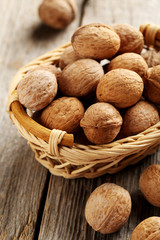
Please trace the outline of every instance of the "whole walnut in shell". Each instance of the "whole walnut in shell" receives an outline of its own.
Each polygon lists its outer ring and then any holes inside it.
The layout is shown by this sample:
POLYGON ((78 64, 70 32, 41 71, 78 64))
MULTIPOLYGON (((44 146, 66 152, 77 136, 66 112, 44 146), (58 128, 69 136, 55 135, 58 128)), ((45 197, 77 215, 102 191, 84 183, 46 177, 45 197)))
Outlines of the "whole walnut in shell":
POLYGON ((146 101, 139 101, 139 102, 130 108, 126 111, 123 117, 123 123, 121 131, 123 136, 125 137, 137 134, 158 123, 159 119, 159 115, 157 110, 155 106, 152 104, 146 101))
POLYGON ((148 67, 143 57, 138 54, 134 53, 125 53, 123 54, 118 56, 112 60, 111 61, 108 66, 108 71, 110 71, 114 69, 120 68, 124 69, 128 69, 134 71, 140 75, 142 78, 147 71, 148 67))
POLYGON ((160 238, 160 217, 153 216, 153 217, 148 218, 141 222, 134 230, 131 236, 131 239, 129 240, 159 240, 160 238))
POLYGON ((99 83, 104 74, 103 68, 102 67, 97 61, 90 59, 80 59, 70 64, 63 69, 60 80, 59 81, 59 88, 62 93, 67 96, 84 97, 92 95, 95 91, 98 83, 99 83))
POLYGON ((71 63, 72 63, 79 59, 80 58, 76 55, 74 50, 72 46, 69 46, 69 47, 65 49, 65 50, 61 56, 59 62, 59 66, 62 70, 68 65, 71 63))
POLYGON ((148 70, 144 78, 144 95, 147 99, 156 104, 160 104, 160 65, 159 65, 148 69, 148 70))
POLYGON ((119 35, 121 42, 120 48, 118 52, 120 54, 128 52, 134 52, 140 54, 142 50, 144 45, 144 41, 143 34, 137 29, 133 26, 126 24, 114 24, 116 25, 112 25, 112 27, 116 32, 119 35))
POLYGON ((156 51, 155 49, 150 49, 145 52, 140 55, 145 59, 145 60, 148 65, 148 67, 152 67, 155 66, 160 65, 160 51, 156 51))
POLYGON ((85 216, 87 221, 91 227, 95 230, 100 232, 104 234, 107 234, 115 232, 122 228, 123 226, 127 221, 129 217, 131 210, 131 200, 129 192, 123 188, 119 186, 112 183, 105 183, 94 190, 87 201, 85 209, 85 216))
POLYGON ((44 65, 40 65, 30 70, 29 72, 32 72, 36 70, 45 70, 50 72, 54 74, 55 74, 55 75, 57 79, 57 81, 58 81, 61 75, 61 72, 56 66, 52 65, 48 65, 42 64, 44 65))
POLYGON ((120 38, 112 28, 106 25, 98 23, 94 23, 86 25, 85 25, 77 29, 73 35, 71 40, 72 42, 73 47, 77 55, 82 58, 91 58, 95 59, 100 60, 113 57, 117 52, 119 50, 120 44, 120 38))
POLYGON ((49 71, 40 69, 32 71, 31 71, 27 73, 25 77, 20 81, 17 87, 17 91, 20 103, 26 107, 27 108, 34 111, 38 111, 42 109, 48 105, 55 97, 57 93, 57 82, 55 74, 53 74, 49 71))
POLYGON ((57 129, 65 131, 69 133, 74 133, 79 129, 80 121, 82 118, 84 114, 84 108, 82 104, 77 98, 71 97, 61 97, 63 98, 59 98, 51 103, 46 109, 44 109, 41 115, 41 124, 48 128, 53 129, 57 129))
POLYGON ((44 0, 40 6, 39 7, 39 15, 42 20, 45 24, 50 26, 53 28, 58 29, 62 29, 72 22, 75 17, 76 13, 76 6, 74 0, 44 0))
POLYGON ((113 104, 115 107, 120 108, 126 108, 131 106, 137 102, 141 97, 142 96, 143 88, 144 87, 142 78, 135 72, 132 71, 127 69, 115 69, 111 71, 110 71, 106 74, 104 76, 99 83, 97 87, 97 92, 96 92, 98 100, 101 102, 107 102, 113 104))
POLYGON ((144 170, 140 177, 139 182, 140 189, 144 196, 150 204, 151 204, 157 207, 160 207, 160 165, 156 164, 153 164, 148 167, 148 168, 144 170))
POLYGON ((113 141, 119 132, 122 124, 122 118, 120 114, 117 109, 110 104, 106 103, 96 103, 92 105, 86 110, 86 111, 80 123, 80 125, 83 129, 86 136, 89 141, 96 144, 104 144, 113 141))

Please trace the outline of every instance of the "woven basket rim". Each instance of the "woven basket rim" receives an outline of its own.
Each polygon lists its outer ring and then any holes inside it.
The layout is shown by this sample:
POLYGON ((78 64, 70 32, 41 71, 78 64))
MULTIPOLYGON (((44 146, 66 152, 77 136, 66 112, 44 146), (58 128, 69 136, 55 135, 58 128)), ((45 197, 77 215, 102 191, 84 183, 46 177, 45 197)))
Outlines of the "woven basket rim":
MULTIPOLYGON (((65 177, 66 178, 75 178, 84 177, 91 178, 99 176, 107 172, 110 173, 115 173, 120 170, 129 165, 137 162, 141 159, 146 155, 152 153, 160 144, 160 121, 155 125, 136 135, 125 138, 120 139, 107 144, 97 145, 92 144, 88 145, 74 143, 73 147, 65 146, 57 146, 61 159, 65 158, 66 161, 62 162, 60 160, 60 165, 56 166, 52 166, 50 159, 60 159, 57 153, 49 152, 48 147, 48 142, 46 139, 40 138, 31 133, 24 128, 16 118, 11 108, 12 103, 17 102, 22 106, 18 101, 17 94, 15 90, 19 82, 29 70, 33 69, 33 68, 42 64, 56 64, 58 61, 65 48, 71 45, 70 41, 64 45, 49 52, 39 57, 23 67, 19 70, 11 82, 9 90, 8 99, 7 110, 12 120, 16 125, 18 130, 22 136, 28 140, 32 148, 36 155, 36 159, 43 165, 49 169, 52 174, 65 177), (43 153, 41 157, 38 152, 45 148, 45 158, 49 159, 47 163, 43 158, 43 153), (71 173, 67 168, 68 165, 77 166, 71 173), (101 166, 98 164, 103 164, 105 162, 107 166, 101 166), (61 166, 64 169, 60 169, 61 166), (96 167, 96 170, 93 169, 96 167)), ((31 121, 35 121, 33 119, 29 117, 31 121)), ((52 131, 46 128, 44 128, 48 131, 52 131)))
MULTIPOLYGON (((120 144, 131 143, 140 137, 141 138, 143 134, 145 139, 145 135, 147 139, 147 135, 154 131, 155 129, 160 128, 160 120, 158 123, 154 125, 142 132, 138 134, 124 138, 117 140, 114 141, 110 143, 105 144, 101 144, 97 145, 91 143, 91 144, 86 145, 75 143, 73 144, 76 146, 81 148, 79 149, 83 149, 83 146, 95 149, 98 147, 96 146, 104 148, 105 147, 111 148, 114 142, 115 143, 120 144)), ((31 70, 34 67, 36 67, 42 64, 36 65, 33 64, 33 63, 40 60, 41 58, 41 60, 45 58, 47 54, 54 53, 56 53, 56 50, 62 54, 65 48, 71 45, 71 42, 68 42, 60 47, 46 53, 41 56, 30 62, 19 70, 11 82, 10 85, 8 99, 9 100, 10 95, 15 94, 13 95, 17 94, 14 89, 14 91, 13 92, 11 86, 14 81, 15 77, 20 74, 25 72, 26 74, 28 71, 28 65, 31 70), (31 66, 33 67, 30 68, 30 65, 31 66)), ((21 105, 21 109, 17 109, 21 111, 20 113, 22 113, 22 109, 23 108, 22 104, 18 101, 19 104, 15 106, 21 105)), ((11 104, 10 101, 7 107, 7 112, 9 112, 8 107, 9 109, 11 104)), ((49 134, 51 130, 45 127, 44 127, 46 131, 48 131, 49 134)), ((36 124, 37 122, 33 120, 29 115, 30 121, 34 121, 36 124)), ((46 141, 48 140, 44 139, 42 139, 46 141)), ((69 134, 67 135, 71 135, 73 134, 69 134)), ((40 125, 39 123, 38 125, 40 125)))

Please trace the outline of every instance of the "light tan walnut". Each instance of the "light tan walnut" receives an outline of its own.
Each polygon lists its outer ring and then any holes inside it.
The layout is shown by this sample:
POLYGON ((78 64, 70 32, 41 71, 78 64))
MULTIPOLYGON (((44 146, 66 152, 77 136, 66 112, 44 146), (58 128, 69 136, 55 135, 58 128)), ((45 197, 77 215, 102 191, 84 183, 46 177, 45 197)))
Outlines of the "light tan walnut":
POLYGON ((141 222, 134 230, 131 236, 131 239, 129 240, 159 240, 160 238, 160 217, 150 217, 141 222))
POLYGON ((117 52, 119 50, 120 44, 120 38, 112 28, 106 25, 97 23, 93 23, 91 24, 85 25, 77 29, 73 35, 71 41, 76 54, 82 58, 91 58, 95 59, 100 60, 113 57, 117 52))
POLYGON ((145 74, 144 83, 144 95, 147 99, 156 104, 160 104, 160 65, 158 65, 148 69, 146 76, 145 74))
POLYGON ((40 6, 39 7, 39 15, 42 20, 45 24, 50 26, 53 28, 58 29, 62 29, 64 28, 72 22, 76 15, 76 10, 77 12, 76 6, 74 0, 44 0, 40 6))
POLYGON ((123 227, 123 226, 127 221, 129 217, 131 210, 131 198, 129 192, 123 188, 115 184, 111 183, 105 183, 94 190, 87 201, 85 209, 85 216, 88 223, 93 229, 100 232, 104 234, 109 234, 117 231, 123 227))
POLYGON ((74 133, 79 129, 80 121, 82 118, 84 114, 84 109, 83 105, 77 98, 71 97, 61 97, 63 98, 59 98, 51 103, 46 109, 44 109, 41 115, 41 124, 50 129, 57 129, 65 131, 69 133, 74 133))
POLYGON ((49 71, 45 70, 42 70, 38 69, 40 70, 35 70, 27 73, 25 77, 20 81, 17 87, 17 91, 20 103, 26 107, 27 108, 34 111, 38 111, 42 109, 48 105, 55 97, 57 93, 57 83, 56 76, 49 71))
POLYGON ((140 189, 144 196, 150 204, 151 204, 157 207, 160 207, 160 165, 156 164, 152 164, 154 165, 150 165, 147 169, 146 168, 143 172, 140 177, 139 182, 140 189))
POLYGON ((61 56, 59 62, 59 66, 62 70, 68 65, 71 63, 72 63, 79 59, 80 58, 76 55, 74 50, 72 46, 71 46, 67 48, 66 48, 64 52, 61 56))
POLYGON ((145 59, 145 60, 148 65, 148 67, 152 67, 155 66, 160 65, 160 51, 156 51, 155 49, 150 49, 140 55, 145 59))
POLYGON ((142 79, 137 73, 127 69, 115 69, 111 71, 110 71, 106 74, 104 76, 97 86, 97 92, 96 92, 98 100, 101 102, 107 102, 113 104, 115 107, 120 108, 125 108, 129 107, 133 105, 141 98, 143 90, 144 85, 142 79))
POLYGON ((112 25, 112 27, 116 32, 119 35, 121 42, 120 48, 118 52, 120 54, 128 52, 134 52, 140 54, 142 50, 144 45, 144 41, 143 34, 137 29, 133 26, 126 24, 114 24, 116 25, 112 25))
POLYGON ((86 136, 89 141, 96 144, 104 144, 113 141, 119 132, 122 124, 122 118, 118 110, 110 104, 106 103, 96 103, 92 105, 86 110, 86 111, 80 123, 80 125, 83 129, 86 136))
POLYGON ((118 56, 112 60, 111 61, 108 66, 108 71, 110 71, 114 69, 120 68, 124 69, 128 69, 134 71, 140 75, 142 77, 146 74, 148 67, 143 57, 138 54, 134 53, 125 53, 123 54, 118 56))
POLYGON ((59 81, 59 88, 63 95, 69 96, 82 97, 87 97, 93 94, 96 90, 97 85, 100 81, 104 74, 103 68, 102 67, 97 61, 90 59, 80 59, 65 67, 63 71, 62 72, 61 77, 59 81))
POLYGON ((139 101, 139 102, 130 108, 126 111, 123 117, 123 123, 121 131, 122 132, 124 137, 135 135, 158 123, 159 119, 159 115, 157 110, 155 106, 152 104, 146 101, 139 101))
POLYGON ((54 74, 55 74, 55 75, 57 79, 57 81, 58 81, 61 75, 61 73, 60 68, 59 70, 56 66, 52 65, 43 65, 45 64, 38 66, 29 71, 30 72, 32 72, 36 70, 45 70, 50 72, 54 74))

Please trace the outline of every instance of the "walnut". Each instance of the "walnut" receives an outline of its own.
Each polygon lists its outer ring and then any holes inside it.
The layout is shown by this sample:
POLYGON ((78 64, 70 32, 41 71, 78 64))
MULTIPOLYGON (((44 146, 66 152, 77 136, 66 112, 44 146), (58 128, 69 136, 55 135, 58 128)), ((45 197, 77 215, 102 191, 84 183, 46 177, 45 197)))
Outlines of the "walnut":
POLYGON ((54 74, 55 74, 55 75, 57 79, 57 81, 58 81, 61 75, 61 72, 56 66, 52 65, 48 65, 42 64, 44 65, 40 65, 36 67, 29 71, 30 72, 32 72, 36 70, 46 70, 54 74))
POLYGON ((67 96, 84 97, 92 95, 95 92, 97 85, 103 76, 104 74, 103 69, 99 63, 94 60, 90 59, 80 59, 65 67, 62 72, 61 77, 59 81, 59 88, 62 93, 67 96))
POLYGON ((43 111, 41 115, 41 124, 46 127, 52 129, 57 129, 65 131, 69 133, 74 133, 79 129, 80 121, 82 118, 84 114, 84 109, 83 105, 77 98, 73 97, 61 97, 54 101, 45 109, 43 111))
POLYGON ((112 28, 106 25, 97 23, 93 23, 91 24, 85 25, 77 29, 73 35, 71 41, 76 54, 82 58, 91 58, 95 59, 100 60, 113 57, 117 52, 119 49, 120 45, 120 41, 119 37, 112 28))
POLYGON ((126 24, 114 24, 116 25, 112 25, 112 27, 116 32, 119 36, 121 41, 121 45, 119 50, 118 53, 120 54, 128 52, 134 52, 140 54, 142 50, 144 45, 144 41, 143 34, 137 29, 133 26, 126 24))
POLYGON ((160 65, 158 65, 148 69, 147 73, 144 78, 144 95, 147 99, 156 104, 160 104, 160 65))
POLYGON ((123 124, 121 130, 123 137, 125 137, 137 134, 156 124, 159 120, 159 115, 157 110, 155 106, 152 104, 146 101, 139 101, 137 104, 128 109, 125 113, 123 117, 123 124))
POLYGON ((131 239, 129 240, 159 240, 160 238, 160 217, 151 217, 142 221, 134 230, 131 236, 131 239))
POLYGON ((77 9, 76 10, 76 6, 74 0, 44 0, 40 6, 39 7, 39 15, 42 20, 45 24, 50 26, 53 28, 58 29, 62 29, 72 22, 75 17, 77 9))
POLYGON ((34 111, 38 111, 42 109, 48 105, 55 97, 57 93, 57 81, 55 75, 51 73, 52 72, 45 70, 39 69, 37 70, 31 71, 27 73, 25 77, 20 81, 17 87, 17 91, 20 103, 26 107, 27 108, 34 111))
POLYGON ((115 69, 111 71, 110 71, 106 74, 104 76, 99 83, 97 87, 97 97, 100 102, 107 102, 113 104, 115 107, 120 108, 126 108, 131 106, 134 104, 141 98, 143 90, 143 81, 142 79, 137 73, 127 69, 115 69))
POLYGON ((122 124, 122 118, 120 114, 117 109, 110 104, 106 103, 96 103, 92 105, 86 110, 86 111, 80 123, 80 125, 83 129, 86 136, 89 141, 96 144, 104 144, 113 141, 119 132, 122 124))
POLYGON ((76 55, 74 50, 72 46, 71 46, 67 48, 66 48, 64 52, 61 56, 59 62, 59 66, 62 70, 68 65, 79 59, 80 58, 76 55))
POLYGON ((91 225, 93 229, 100 232, 104 234, 107 234, 115 232, 122 228, 123 226, 127 221, 129 217, 131 210, 131 198, 129 192, 123 188, 115 184, 111 183, 105 183, 95 189, 91 194, 88 200, 87 201, 85 209, 85 215, 87 222, 91 225))
POLYGON ((148 50, 140 55, 144 58, 148 65, 148 67, 152 67, 155 66, 160 65, 160 51, 156 51, 155 49, 152 49, 148 50))
POLYGON ((144 196, 147 200, 148 202, 157 207, 160 207, 160 164, 153 164, 151 165, 143 171, 140 177, 139 182, 140 189, 144 196))
POLYGON ((137 72, 142 78, 144 75, 147 71, 148 67, 144 59, 139 54, 133 53, 125 53, 123 54, 118 56, 112 60, 111 61, 108 66, 108 71, 119 68, 127 69, 137 72))

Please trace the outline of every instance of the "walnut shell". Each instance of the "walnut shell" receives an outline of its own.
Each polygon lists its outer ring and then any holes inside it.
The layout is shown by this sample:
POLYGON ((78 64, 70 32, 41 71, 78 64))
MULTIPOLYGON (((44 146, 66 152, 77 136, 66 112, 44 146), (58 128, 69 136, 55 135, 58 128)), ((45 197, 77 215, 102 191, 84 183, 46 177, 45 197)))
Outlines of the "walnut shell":
POLYGON ((126 24, 114 24, 116 25, 112 25, 112 27, 116 32, 119 35, 121 42, 120 48, 118 52, 120 54, 128 52, 134 52, 140 54, 142 50, 144 45, 144 41, 143 34, 137 29, 133 26, 126 24))
POLYGON ((55 97, 57 93, 57 81, 55 75, 50 72, 46 70, 42 70, 38 69, 40 70, 35 70, 27 73, 25 77, 20 81, 17 87, 17 91, 20 103, 26 107, 27 108, 34 111, 38 111, 42 109, 48 105, 55 97))
POLYGON ((61 72, 56 66, 52 65, 47 65, 43 64, 45 65, 40 65, 36 67, 29 71, 30 72, 32 72, 36 70, 45 70, 50 72, 54 74, 55 74, 55 75, 57 79, 57 81, 58 81, 61 75, 61 72))
POLYGON ((121 131, 122 132, 124 137, 125 137, 137 134, 156 124, 159 120, 159 115, 157 110, 155 106, 152 104, 146 101, 139 101, 137 104, 128 109, 125 113, 123 117, 123 123, 121 131))
POLYGON ((46 109, 44 109, 41 115, 41 124, 48 128, 53 129, 57 129, 65 131, 69 133, 74 133, 79 129, 80 121, 82 118, 84 114, 84 108, 82 104, 77 98, 71 97, 61 97, 63 98, 59 98, 51 103, 46 109))
POLYGON ((150 204, 151 204, 157 207, 160 207, 160 165, 156 164, 153 164, 148 167, 148 168, 144 170, 140 177, 139 182, 140 189, 144 196, 150 204))
POLYGON ((115 232, 122 228, 123 226, 127 221, 129 217, 131 210, 131 200, 129 192, 123 188, 115 184, 111 183, 105 183, 95 189, 91 194, 88 200, 87 201, 85 209, 85 215, 86 219, 90 226, 95 230, 100 232, 104 234, 107 234, 115 232))
POLYGON ((156 104, 160 104, 160 65, 159 65, 148 69, 146 76, 145 74, 144 83, 144 95, 147 99, 156 104))
POLYGON ((130 240, 159 240, 160 238, 160 217, 152 217, 148 218, 143 221, 136 227, 132 233, 131 238, 130 240))
POLYGON ((96 103, 92 105, 86 110, 86 111, 80 123, 80 126, 83 127, 84 132, 88 140, 93 143, 98 144, 104 144, 113 141, 119 132, 122 124, 122 118, 120 114, 117 109, 110 104, 106 103, 96 103))
POLYGON ((79 59, 80 58, 76 55, 74 50, 72 46, 68 46, 70 47, 66 48, 64 52, 61 56, 59 62, 59 67, 63 70, 65 67, 71 63, 72 63, 79 59))
POLYGON ((97 92, 96 92, 98 100, 101 102, 107 102, 112 104, 116 107, 119 108, 126 108, 131 106, 134 104, 141 98, 143 90, 143 81, 142 79, 137 73, 127 69, 115 69, 111 71, 110 71, 106 74, 104 76, 99 83, 97 87, 97 92))
POLYGON ((119 49, 120 45, 120 41, 119 37, 112 28, 106 25, 98 23, 94 23, 86 25, 85 25, 77 29, 75 33, 73 35, 71 41, 76 54, 82 58, 91 58, 95 59, 100 60, 113 57, 117 52, 119 49))
POLYGON ((39 7, 39 15, 41 19, 45 24, 50 26, 53 28, 58 29, 62 29, 72 22, 75 17, 76 13, 76 6, 74 0, 44 0, 40 6, 39 7))
POLYGON ((160 51, 156 51, 155 49, 150 49, 140 55, 145 59, 145 60, 148 65, 148 67, 152 67, 155 66, 160 65, 160 51))
POLYGON ((91 59, 80 59, 66 66, 62 72, 61 77, 59 81, 59 88, 62 93, 67 96, 84 97, 92 95, 95 91, 98 84, 102 77, 103 77, 104 73, 102 66, 96 61, 91 59))
POLYGON ((134 53, 125 53, 123 54, 118 56, 112 60, 111 61, 108 66, 108 71, 110 71, 114 69, 120 68, 124 69, 128 69, 134 71, 140 75, 142 77, 146 74, 148 67, 143 57, 138 54, 134 53))

